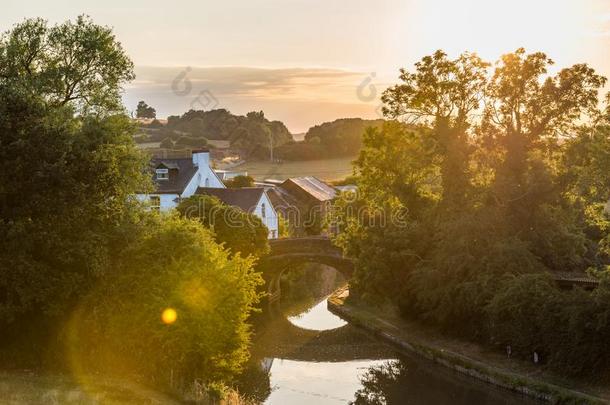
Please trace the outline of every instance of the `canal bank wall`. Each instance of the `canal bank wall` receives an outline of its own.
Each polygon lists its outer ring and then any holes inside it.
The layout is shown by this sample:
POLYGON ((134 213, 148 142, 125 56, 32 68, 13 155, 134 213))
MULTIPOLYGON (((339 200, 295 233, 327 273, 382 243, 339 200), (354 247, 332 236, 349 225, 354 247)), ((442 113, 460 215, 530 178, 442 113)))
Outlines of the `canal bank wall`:
POLYGON ((510 371, 469 357, 463 354, 455 352, 413 336, 390 319, 368 308, 364 308, 346 301, 349 295, 349 291, 347 287, 334 292, 328 299, 328 310, 354 325, 364 329, 401 351, 417 355, 466 375, 491 384, 535 398, 541 401, 556 404, 606 404, 610 402, 605 399, 578 391, 562 387, 540 379, 510 371))

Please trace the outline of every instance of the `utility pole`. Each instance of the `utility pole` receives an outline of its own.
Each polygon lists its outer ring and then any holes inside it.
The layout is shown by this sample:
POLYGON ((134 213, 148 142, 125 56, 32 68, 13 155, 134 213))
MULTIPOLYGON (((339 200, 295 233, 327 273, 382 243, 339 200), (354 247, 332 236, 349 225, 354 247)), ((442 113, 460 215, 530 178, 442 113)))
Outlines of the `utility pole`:
POLYGON ((270 130, 268 135, 269 137, 270 159, 271 163, 273 163, 274 159, 273 158, 273 138, 271 133, 270 130))

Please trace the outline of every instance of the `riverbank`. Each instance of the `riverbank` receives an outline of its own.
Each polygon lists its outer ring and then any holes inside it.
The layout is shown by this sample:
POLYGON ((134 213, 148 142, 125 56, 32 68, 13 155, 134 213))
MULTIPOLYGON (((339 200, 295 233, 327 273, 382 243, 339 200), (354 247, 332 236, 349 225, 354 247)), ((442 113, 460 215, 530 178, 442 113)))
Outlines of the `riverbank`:
POLYGON ((378 310, 347 300, 350 291, 344 287, 332 294, 328 300, 328 309, 351 323, 367 330, 402 351, 421 356, 449 368, 477 379, 551 403, 562 403, 595 404, 610 403, 610 393, 607 387, 582 387, 575 383, 550 374, 542 368, 517 359, 508 359, 497 352, 492 352, 472 343, 450 339, 432 330, 400 318, 394 311, 378 310))
POLYGON ((194 404, 241 405, 253 405, 253 403, 244 399, 234 390, 228 390, 224 399, 217 401, 210 399, 206 393, 203 386, 195 385, 185 392, 169 394, 160 392, 123 379, 113 378, 97 375, 76 377, 64 374, 43 372, 36 372, 29 370, 0 370, 0 397, 4 403, 17 404, 34 404, 38 403, 61 404, 123 404, 178 405, 186 402, 194 404))

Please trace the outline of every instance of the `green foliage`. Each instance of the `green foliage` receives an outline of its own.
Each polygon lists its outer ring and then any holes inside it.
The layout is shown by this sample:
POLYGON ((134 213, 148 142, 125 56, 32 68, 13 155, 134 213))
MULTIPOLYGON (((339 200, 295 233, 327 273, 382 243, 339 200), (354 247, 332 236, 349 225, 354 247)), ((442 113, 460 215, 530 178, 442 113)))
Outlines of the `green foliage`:
POLYGON ((4 291, 0 305, 0 319, 9 321, 17 314, 33 311, 60 313, 88 285, 107 271, 107 256, 111 250, 116 226, 131 215, 130 198, 136 191, 146 189, 148 179, 143 175, 147 160, 135 147, 132 138, 134 128, 124 115, 73 117, 71 108, 50 106, 45 100, 32 98, 24 99, 11 88, 3 86, 0 90, 0 164, 3 175, 0 184, 1 237, 0 258, 3 276, 0 280, 0 290, 4 291))
POLYGON ((178 138, 175 144, 176 146, 180 146, 188 148, 199 148, 207 146, 207 139, 202 137, 198 138, 190 136, 183 135, 178 138))
POLYGON ((549 276, 540 274, 533 274, 505 280, 499 287, 498 292, 485 308, 485 314, 489 319, 492 341, 500 345, 510 344, 515 352, 529 357, 536 350, 544 361, 563 373, 571 375, 590 375, 599 370, 607 370, 610 365, 607 344, 610 333, 610 287, 606 281, 592 293, 577 289, 567 292, 558 290, 549 276))
MULTIPOLYGON (((230 379, 246 359, 250 332, 246 320, 258 299, 260 276, 252 271, 252 258, 243 256, 265 250, 267 231, 260 222, 250 222, 245 231, 226 243, 245 253, 232 255, 213 240, 213 236, 197 222, 149 213, 135 201, 134 194, 149 191, 148 158, 136 149, 133 138, 136 129, 120 103, 121 84, 133 77, 132 64, 108 28, 97 26, 83 16, 74 21, 50 27, 42 20, 27 20, 0 37, 0 239, 0 330, 1 358, 15 360, 14 366, 39 367, 47 362, 66 369, 78 376, 99 366, 109 371, 148 377, 150 383, 179 381, 230 379), (160 312, 169 307, 178 311, 178 319, 170 325, 161 324, 160 312)), ((232 219, 243 217, 225 208, 232 219)), ((228 235, 228 229, 218 228, 218 235, 228 235)))
POLYGON ((143 101, 139 101, 137 106, 136 109, 136 117, 139 118, 156 118, 156 110, 143 101))
POLYGON ((247 359, 251 330, 246 320, 260 297, 256 289, 263 282, 261 276, 252 270, 253 260, 236 255, 229 257, 228 252, 215 242, 213 236, 196 221, 167 217, 158 220, 132 245, 122 253, 116 264, 116 271, 103 279, 97 287, 85 300, 79 309, 68 334, 71 343, 72 357, 87 367, 97 359, 97 366, 122 371, 140 373, 167 383, 174 376, 183 380, 228 381, 240 370, 247 359), (162 312, 169 308, 174 309, 177 315, 173 323, 162 322, 162 312))
POLYGON ((204 138, 216 140, 229 140, 232 146, 243 150, 246 155, 252 157, 269 157, 268 149, 270 142, 276 147, 292 140, 292 136, 284 124, 278 121, 270 121, 264 117, 263 112, 250 112, 245 117, 234 115, 224 109, 205 111, 190 110, 181 116, 168 116, 168 129, 186 133, 195 138, 204 138))
POLYGON ((225 185, 229 188, 234 188, 253 187, 254 185, 254 178, 250 176, 238 175, 231 179, 225 181, 225 185))
POLYGON ((568 292, 559 290, 549 275, 556 271, 583 273, 591 267, 604 276, 610 267, 610 220, 605 210, 610 196, 610 142, 607 112, 598 110, 597 93, 607 80, 582 63, 549 75, 550 58, 541 53, 527 54, 522 48, 503 56, 489 75, 489 65, 470 53, 451 60, 441 50, 417 63, 413 71, 401 70, 400 83, 383 93, 386 117, 396 120, 364 133, 362 153, 354 163, 358 194, 340 196, 332 216, 340 232, 334 241, 356 260, 356 270, 350 286, 355 295, 370 301, 394 301, 406 317, 418 319, 451 333, 501 345, 512 344, 521 355, 531 356, 533 349, 541 353, 551 366, 567 374, 605 370, 608 364, 606 308, 603 299, 607 294, 606 282, 592 293, 576 290, 568 292), (396 213, 403 213, 400 221, 392 220, 396 213), (388 220, 379 227, 378 217, 388 220))
POLYGON ((290 142, 278 148, 274 153, 278 158, 286 160, 309 160, 349 156, 356 156, 359 152, 362 146, 362 134, 367 127, 380 128, 384 121, 380 119, 376 120, 365 120, 358 118, 350 118, 348 119, 340 119, 311 127, 306 134, 303 142, 290 142))
POLYGON ((98 112, 122 112, 120 93, 121 86, 134 78, 133 64, 115 38, 110 28, 96 25, 87 16, 79 16, 75 22, 70 21, 50 27, 44 19, 29 19, 15 26, 0 37, 0 82, 3 86, 7 85, 30 96, 41 96, 51 105, 57 107, 70 105, 80 112, 92 110, 98 112))
POLYGON ((183 217, 197 219, 205 226, 212 229, 216 240, 233 253, 244 257, 251 255, 259 257, 269 252, 268 235, 268 230, 259 217, 232 206, 225 205, 215 197, 197 195, 182 201, 177 209, 183 217))

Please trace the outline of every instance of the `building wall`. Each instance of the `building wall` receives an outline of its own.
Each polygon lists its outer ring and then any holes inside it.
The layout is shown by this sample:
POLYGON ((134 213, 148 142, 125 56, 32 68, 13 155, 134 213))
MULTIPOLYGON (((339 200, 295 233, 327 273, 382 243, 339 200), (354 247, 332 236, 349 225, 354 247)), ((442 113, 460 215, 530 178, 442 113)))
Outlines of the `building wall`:
POLYGON ((198 187, 223 188, 227 188, 224 184, 213 171, 208 164, 203 164, 199 163, 198 171, 192 178, 181 195, 182 198, 186 198, 190 197, 195 194, 198 187))
POLYGON ((176 200, 179 198, 179 194, 137 194, 136 197, 140 202, 148 203, 151 201, 151 197, 159 197, 160 201, 160 206, 159 210, 162 212, 166 212, 177 206, 176 200))
POLYGON ((265 226, 268 228, 269 232, 268 239, 275 239, 279 237, 279 222, 277 213, 274 208, 265 191, 261 197, 252 213, 261 219, 265 226), (264 219, 262 213, 264 203, 266 214, 264 219))

